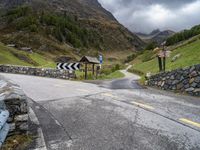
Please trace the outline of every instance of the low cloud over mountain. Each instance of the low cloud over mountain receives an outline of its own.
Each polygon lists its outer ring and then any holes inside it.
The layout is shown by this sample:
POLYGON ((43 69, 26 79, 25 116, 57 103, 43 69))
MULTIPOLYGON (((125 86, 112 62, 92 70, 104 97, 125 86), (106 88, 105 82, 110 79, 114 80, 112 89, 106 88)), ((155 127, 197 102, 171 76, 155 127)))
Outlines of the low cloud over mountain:
POLYGON ((183 29, 188 28, 197 24, 200 24, 200 16, 199 18, 200 10, 200 0, 172 0, 174 1, 168 0, 99 0, 100 3, 107 9, 112 12, 117 19, 123 24, 131 30, 137 32, 149 32, 155 29, 159 28, 162 30, 170 29, 173 30, 178 31, 183 29))

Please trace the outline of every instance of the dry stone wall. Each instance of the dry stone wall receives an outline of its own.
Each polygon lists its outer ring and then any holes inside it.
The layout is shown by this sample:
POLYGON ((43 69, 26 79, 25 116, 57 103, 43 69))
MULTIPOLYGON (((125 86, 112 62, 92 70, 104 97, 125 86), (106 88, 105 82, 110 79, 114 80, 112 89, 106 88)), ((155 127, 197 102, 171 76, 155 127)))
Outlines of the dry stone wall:
POLYGON ((159 89, 167 90, 184 93, 188 93, 189 95, 196 96, 200 97, 200 64, 196 65, 182 69, 178 69, 170 72, 166 72, 162 73, 152 76, 148 79, 148 85, 154 87, 161 88, 159 89))
POLYGON ((14 134, 16 134, 27 133, 28 129, 28 108, 27 97, 22 90, 18 85, 12 83, 6 79, 4 77, 0 76, 0 105, 1 109, 4 109, 9 111, 9 117, 7 121, 10 127, 9 135, 14 134))
POLYGON ((74 72, 69 73, 71 72, 68 71, 55 69, 42 68, 28 67, 19 66, 5 65, 0 65, 0 72, 6 73, 21 74, 37 76, 46 77, 54 78, 65 79, 72 79, 76 77, 74 72))

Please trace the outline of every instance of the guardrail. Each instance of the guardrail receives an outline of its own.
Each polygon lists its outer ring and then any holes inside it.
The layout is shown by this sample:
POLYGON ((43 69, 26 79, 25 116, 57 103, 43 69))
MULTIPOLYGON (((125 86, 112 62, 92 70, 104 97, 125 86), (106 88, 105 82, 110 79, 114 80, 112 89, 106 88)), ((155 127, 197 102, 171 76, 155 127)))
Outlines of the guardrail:
POLYGON ((28 131, 28 110, 27 97, 18 85, 14 84, 1 76, 0 77, 0 150, 7 136, 12 135, 22 134, 26 134, 28 131))
POLYGON ((8 110, 4 110, 0 109, 0 149, 5 140, 8 134, 10 128, 8 123, 7 122, 9 115, 9 114, 8 110))

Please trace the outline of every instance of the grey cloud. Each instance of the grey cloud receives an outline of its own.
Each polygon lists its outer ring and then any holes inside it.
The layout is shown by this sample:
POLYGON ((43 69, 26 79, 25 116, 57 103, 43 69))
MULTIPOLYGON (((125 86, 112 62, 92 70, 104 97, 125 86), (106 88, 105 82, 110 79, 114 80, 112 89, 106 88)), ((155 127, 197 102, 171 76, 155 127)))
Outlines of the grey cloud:
POLYGON ((140 32, 150 32, 155 29, 158 28, 162 29, 162 30, 166 29, 170 29, 178 31, 187 28, 194 26, 192 25, 200 24, 200 16, 199 18, 200 10, 200 0, 99 0, 100 3, 107 9, 113 13, 115 17, 119 20, 119 22, 123 24, 131 30, 133 31, 140 32))

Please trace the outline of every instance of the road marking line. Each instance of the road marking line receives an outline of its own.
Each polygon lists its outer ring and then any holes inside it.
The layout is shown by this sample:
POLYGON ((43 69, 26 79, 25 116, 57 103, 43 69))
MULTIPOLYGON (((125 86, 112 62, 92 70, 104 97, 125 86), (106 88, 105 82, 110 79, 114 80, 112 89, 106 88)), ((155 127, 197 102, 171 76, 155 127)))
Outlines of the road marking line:
POLYGON ((155 108, 149 105, 136 102, 131 102, 131 103, 140 107, 145 108, 152 110, 156 109, 155 108))
POLYGON ((108 93, 104 93, 101 95, 114 98, 118 98, 119 97, 112 95, 114 94, 108 93))
POLYGON ((87 92, 91 92, 89 90, 81 89, 77 89, 77 91, 89 93, 87 92))
POLYGON ((182 119, 178 119, 181 121, 188 124, 195 126, 200 128, 200 123, 194 122, 190 120, 184 118, 180 118, 182 119))

